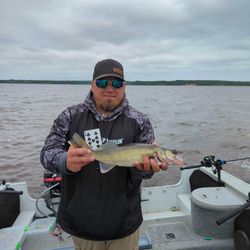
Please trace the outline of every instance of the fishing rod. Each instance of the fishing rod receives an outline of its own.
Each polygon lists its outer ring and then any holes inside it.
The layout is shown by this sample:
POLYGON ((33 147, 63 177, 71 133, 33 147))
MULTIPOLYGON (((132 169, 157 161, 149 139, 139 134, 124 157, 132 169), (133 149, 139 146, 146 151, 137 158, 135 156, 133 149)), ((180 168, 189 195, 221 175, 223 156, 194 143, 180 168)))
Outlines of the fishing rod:
POLYGON ((246 160, 250 159, 250 157, 243 157, 245 158, 241 158, 229 160, 225 161, 226 163, 235 161, 246 160))
POLYGON ((237 161, 246 160, 250 159, 250 157, 246 157, 234 159, 228 160, 223 160, 219 159, 215 161, 215 156, 213 155, 209 155, 211 156, 205 156, 203 160, 200 164, 197 164, 185 166, 180 168, 180 170, 184 170, 197 168, 204 167, 210 167, 219 165, 223 165, 227 163, 237 161))
POLYGON ((200 164, 190 165, 182 167, 180 167, 181 172, 183 170, 198 168, 203 167, 208 167, 212 168, 213 173, 216 174, 217 172, 218 176, 218 183, 223 184, 223 183, 221 180, 221 175, 222 165, 226 164, 227 163, 237 161, 246 160, 250 159, 250 156, 248 157, 239 158, 235 159, 227 160, 223 160, 219 159, 215 160, 215 156, 214 155, 210 155, 204 157, 200 164))
POLYGON ((216 224, 219 225, 223 224, 224 223, 228 220, 232 218, 240 213, 245 210, 249 208, 250 206, 250 191, 248 194, 248 200, 247 198, 246 203, 239 207, 233 210, 231 213, 224 217, 216 221, 216 224))

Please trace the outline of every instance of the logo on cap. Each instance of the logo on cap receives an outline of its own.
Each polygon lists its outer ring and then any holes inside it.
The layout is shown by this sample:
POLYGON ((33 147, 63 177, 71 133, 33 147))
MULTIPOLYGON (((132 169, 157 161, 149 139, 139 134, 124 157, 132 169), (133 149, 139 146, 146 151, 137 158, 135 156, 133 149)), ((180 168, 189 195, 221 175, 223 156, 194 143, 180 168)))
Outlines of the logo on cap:
POLYGON ((115 73, 119 73, 117 74, 123 75, 123 71, 121 69, 113 67, 113 72, 115 73))

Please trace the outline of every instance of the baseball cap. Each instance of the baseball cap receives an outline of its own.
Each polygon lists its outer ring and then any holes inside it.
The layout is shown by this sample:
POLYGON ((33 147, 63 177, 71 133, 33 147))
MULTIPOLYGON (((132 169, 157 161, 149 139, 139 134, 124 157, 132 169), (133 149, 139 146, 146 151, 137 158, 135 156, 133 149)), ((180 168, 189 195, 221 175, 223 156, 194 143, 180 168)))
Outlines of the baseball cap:
POLYGON ((122 64, 115 60, 111 59, 106 59, 96 63, 93 74, 93 80, 99 79, 108 76, 112 76, 117 77, 123 80, 124 80, 124 75, 123 68, 122 64))

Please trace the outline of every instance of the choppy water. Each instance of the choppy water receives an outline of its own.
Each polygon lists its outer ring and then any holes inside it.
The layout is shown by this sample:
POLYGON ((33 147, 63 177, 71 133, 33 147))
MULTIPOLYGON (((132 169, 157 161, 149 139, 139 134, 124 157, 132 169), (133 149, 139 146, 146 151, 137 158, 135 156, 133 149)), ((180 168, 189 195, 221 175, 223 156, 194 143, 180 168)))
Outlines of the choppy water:
MULTIPOLYGON (((220 86, 216 87, 182 86, 127 86, 127 96, 131 104, 148 115, 154 127, 157 141, 161 146, 183 150, 185 159, 188 164, 199 163, 204 156, 212 154, 218 158, 228 160, 241 157, 250 156, 250 87, 226 87, 220 86)), ((9 181, 27 181, 31 193, 34 197, 40 192, 43 174, 43 168, 40 163, 39 157, 41 148, 53 122, 57 115, 68 106, 81 102, 85 99, 90 87, 85 85, 32 85, 24 84, 20 85, 0 84, 0 178, 9 181)), ((178 181, 181 172, 175 167, 170 167, 168 171, 156 174, 151 180, 146 182, 145 185, 157 185, 172 184, 178 181)), ((226 164, 223 169, 234 174, 250 184, 250 161, 240 161, 233 164, 226 164)))

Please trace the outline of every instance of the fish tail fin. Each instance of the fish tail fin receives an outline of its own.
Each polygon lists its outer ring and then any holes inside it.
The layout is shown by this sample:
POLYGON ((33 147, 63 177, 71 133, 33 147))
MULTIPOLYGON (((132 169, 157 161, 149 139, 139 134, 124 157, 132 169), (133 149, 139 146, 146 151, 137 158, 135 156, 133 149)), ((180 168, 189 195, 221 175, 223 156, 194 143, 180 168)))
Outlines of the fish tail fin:
POLYGON ((90 148, 90 147, 85 141, 78 133, 74 132, 73 136, 72 137, 69 141, 70 144, 76 147, 85 147, 90 148))

